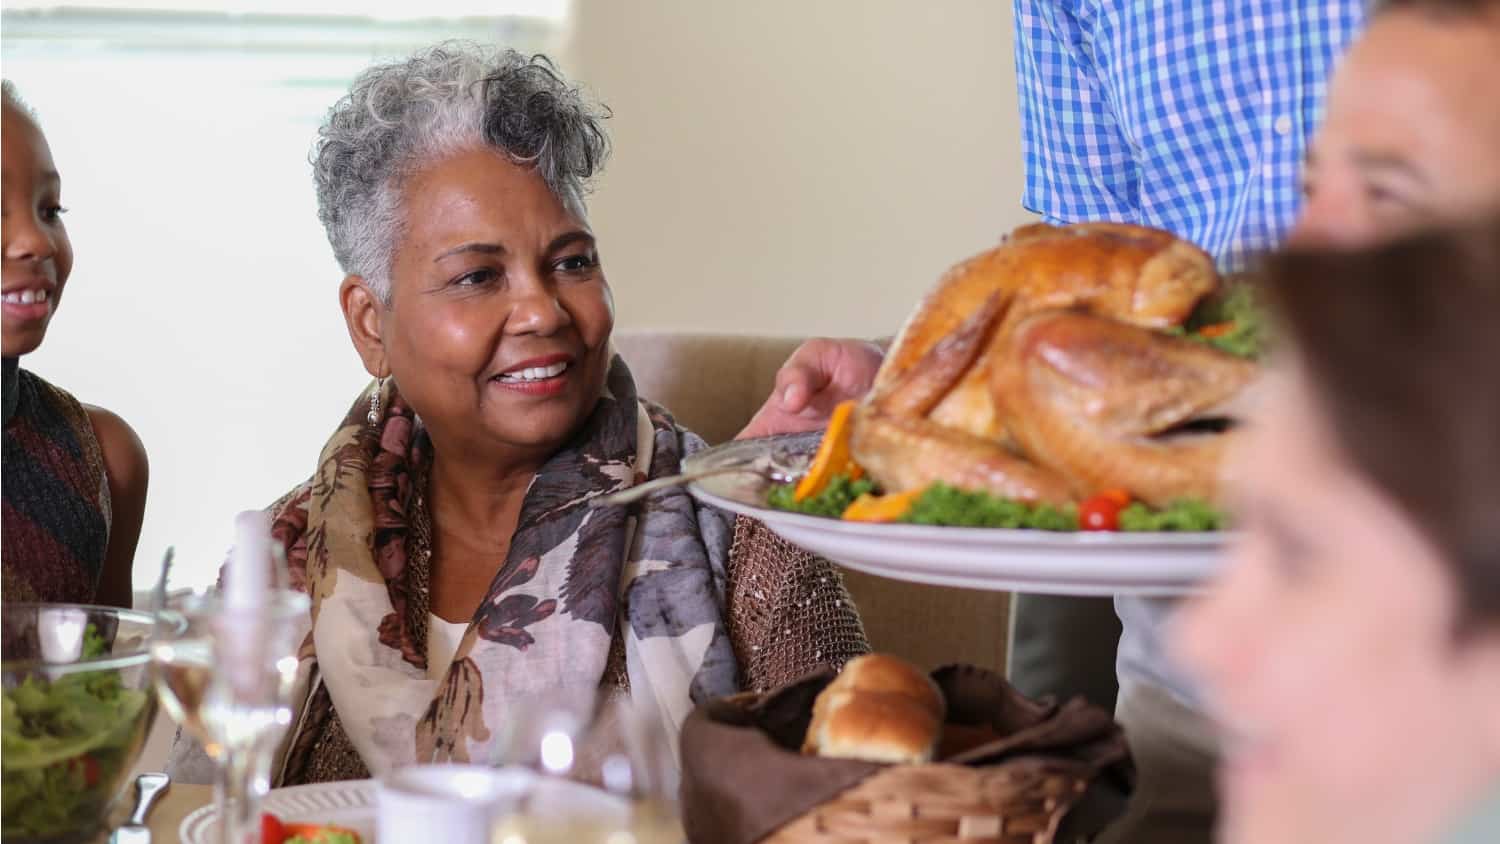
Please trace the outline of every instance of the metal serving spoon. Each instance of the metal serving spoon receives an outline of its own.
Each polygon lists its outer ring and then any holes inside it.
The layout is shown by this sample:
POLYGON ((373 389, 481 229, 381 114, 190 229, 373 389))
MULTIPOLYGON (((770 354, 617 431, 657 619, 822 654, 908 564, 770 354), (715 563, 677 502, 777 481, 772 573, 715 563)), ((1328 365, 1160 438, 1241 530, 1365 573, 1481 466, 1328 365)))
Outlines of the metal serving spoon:
POLYGON ((774 483, 787 483, 795 481, 805 475, 812 456, 808 454, 801 454, 785 449, 775 449, 739 463, 716 465, 653 480, 616 492, 596 497, 590 500, 591 507, 611 506, 631 503, 642 499, 660 490, 691 483, 704 478, 728 474, 754 474, 774 483))

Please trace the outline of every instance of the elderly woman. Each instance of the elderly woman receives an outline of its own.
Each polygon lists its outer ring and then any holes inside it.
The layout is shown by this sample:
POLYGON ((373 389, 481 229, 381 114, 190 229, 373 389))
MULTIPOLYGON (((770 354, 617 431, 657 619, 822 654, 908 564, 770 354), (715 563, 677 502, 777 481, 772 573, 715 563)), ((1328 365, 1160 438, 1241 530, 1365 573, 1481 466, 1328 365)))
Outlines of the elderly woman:
POLYGON ((1202 675, 1225 727, 1225 755, 1219 779, 1222 841, 1235 842, 1402 844, 1500 841, 1500 380, 1493 374, 1500 350, 1500 222, 1454 233, 1424 235, 1362 253, 1288 256, 1268 275, 1297 363, 1270 391, 1252 444, 1241 457, 1243 536, 1218 584, 1191 609, 1177 633, 1181 652, 1202 675))
POLYGON ((590 508, 592 498, 674 472, 703 441, 637 394, 629 369, 611 350, 612 296, 583 204, 587 185, 608 152, 601 116, 542 59, 449 43, 363 72, 321 128, 314 161, 320 216, 345 275, 339 297, 353 344, 376 383, 359 397, 324 447, 313 476, 274 505, 273 534, 287 549, 294 581, 313 596, 311 632, 302 654, 309 679, 274 781, 283 784, 361 777, 413 762, 490 760, 490 744, 515 700, 532 695, 592 695, 602 687, 627 693, 676 729, 695 702, 742 689, 772 687, 867 650, 861 625, 835 569, 782 544, 756 523, 700 507, 680 488, 654 494, 639 506, 590 508))
POLYGON ((143 519, 149 466, 142 443, 128 424, 109 410, 80 403, 72 394, 20 366, 20 359, 41 346, 70 275, 74 255, 63 217, 61 179, 44 134, 9 80, 3 81, 3 141, 3 461, 3 594, 5 600, 93 603, 130 607, 132 562, 143 519))

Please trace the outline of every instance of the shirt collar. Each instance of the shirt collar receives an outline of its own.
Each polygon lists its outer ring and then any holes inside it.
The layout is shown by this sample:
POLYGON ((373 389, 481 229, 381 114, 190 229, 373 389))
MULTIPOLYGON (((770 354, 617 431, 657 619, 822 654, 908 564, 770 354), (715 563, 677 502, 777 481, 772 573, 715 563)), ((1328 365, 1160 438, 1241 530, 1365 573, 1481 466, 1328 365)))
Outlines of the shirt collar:
POLYGON ((1471 811, 1441 840, 1445 844, 1486 844, 1500 840, 1500 782, 1496 782, 1481 801, 1471 807, 1471 811))

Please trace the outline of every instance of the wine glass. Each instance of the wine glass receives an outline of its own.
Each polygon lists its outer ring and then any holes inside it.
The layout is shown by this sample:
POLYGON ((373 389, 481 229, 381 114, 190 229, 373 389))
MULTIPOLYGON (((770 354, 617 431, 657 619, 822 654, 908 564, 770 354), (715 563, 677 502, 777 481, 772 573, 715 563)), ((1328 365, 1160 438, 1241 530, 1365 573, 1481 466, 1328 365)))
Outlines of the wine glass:
POLYGON ((213 674, 214 659, 211 617, 207 610, 212 596, 206 593, 178 596, 158 610, 158 623, 151 644, 151 664, 152 676, 162 708, 182 729, 187 736, 200 744, 209 758, 218 761, 222 755, 222 749, 202 723, 199 714, 203 706, 213 674))
POLYGON ((658 714, 634 703, 628 696, 574 696, 567 698, 546 695, 523 698, 513 708, 497 745, 498 762, 522 766, 534 772, 533 785, 498 822, 490 844, 681 844, 684 840, 677 804, 678 770, 666 729, 658 714))
POLYGON ((292 718, 291 695, 298 667, 296 654, 308 615, 308 597, 284 588, 272 587, 251 603, 230 602, 213 590, 180 598, 163 610, 162 617, 176 620, 176 633, 160 634, 152 644, 153 677, 163 707, 188 735, 199 742, 216 767, 215 795, 220 840, 224 844, 256 844, 259 840, 259 802, 269 788, 271 759, 292 718))
POLYGON ((606 791, 627 801, 630 808, 629 836, 611 836, 608 844, 683 844, 685 837, 680 820, 679 790, 680 770, 673 742, 661 714, 653 707, 645 707, 626 696, 613 698, 603 702, 585 739, 585 744, 599 760, 598 781, 606 791))

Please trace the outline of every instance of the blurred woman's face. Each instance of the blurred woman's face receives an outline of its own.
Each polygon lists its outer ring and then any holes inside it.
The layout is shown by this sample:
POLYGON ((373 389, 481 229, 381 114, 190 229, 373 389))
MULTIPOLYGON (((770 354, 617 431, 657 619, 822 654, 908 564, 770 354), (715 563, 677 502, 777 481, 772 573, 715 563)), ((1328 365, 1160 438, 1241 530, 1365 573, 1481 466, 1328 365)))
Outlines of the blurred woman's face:
POLYGON ((391 303, 381 311, 380 331, 386 364, 404 396, 438 440, 478 457, 493 453, 496 446, 545 453, 560 446, 595 406, 607 373, 614 306, 589 226, 551 192, 540 176, 485 148, 448 157, 410 176, 403 185, 403 230, 393 258, 391 303))
POLYGON ((1409 842, 1431 840, 1445 821, 1499 777, 1500 637, 1491 633, 1463 639, 1456 634, 1456 591, 1434 549, 1393 504, 1352 469, 1338 450, 1318 410, 1294 375, 1274 384, 1238 468, 1245 481, 1238 510, 1243 534, 1217 584, 1186 610, 1173 644, 1207 683, 1211 707, 1223 718, 1224 758, 1220 775, 1222 839, 1231 842, 1409 842))
POLYGON ((3 209, 3 324, 3 356, 14 357, 34 351, 42 342, 49 322, 56 309, 73 262, 71 245, 61 217, 61 181, 44 135, 29 117, 6 104, 0 124, 0 134, 3 138, 3 175, 0 179, 0 205, 3 209))

